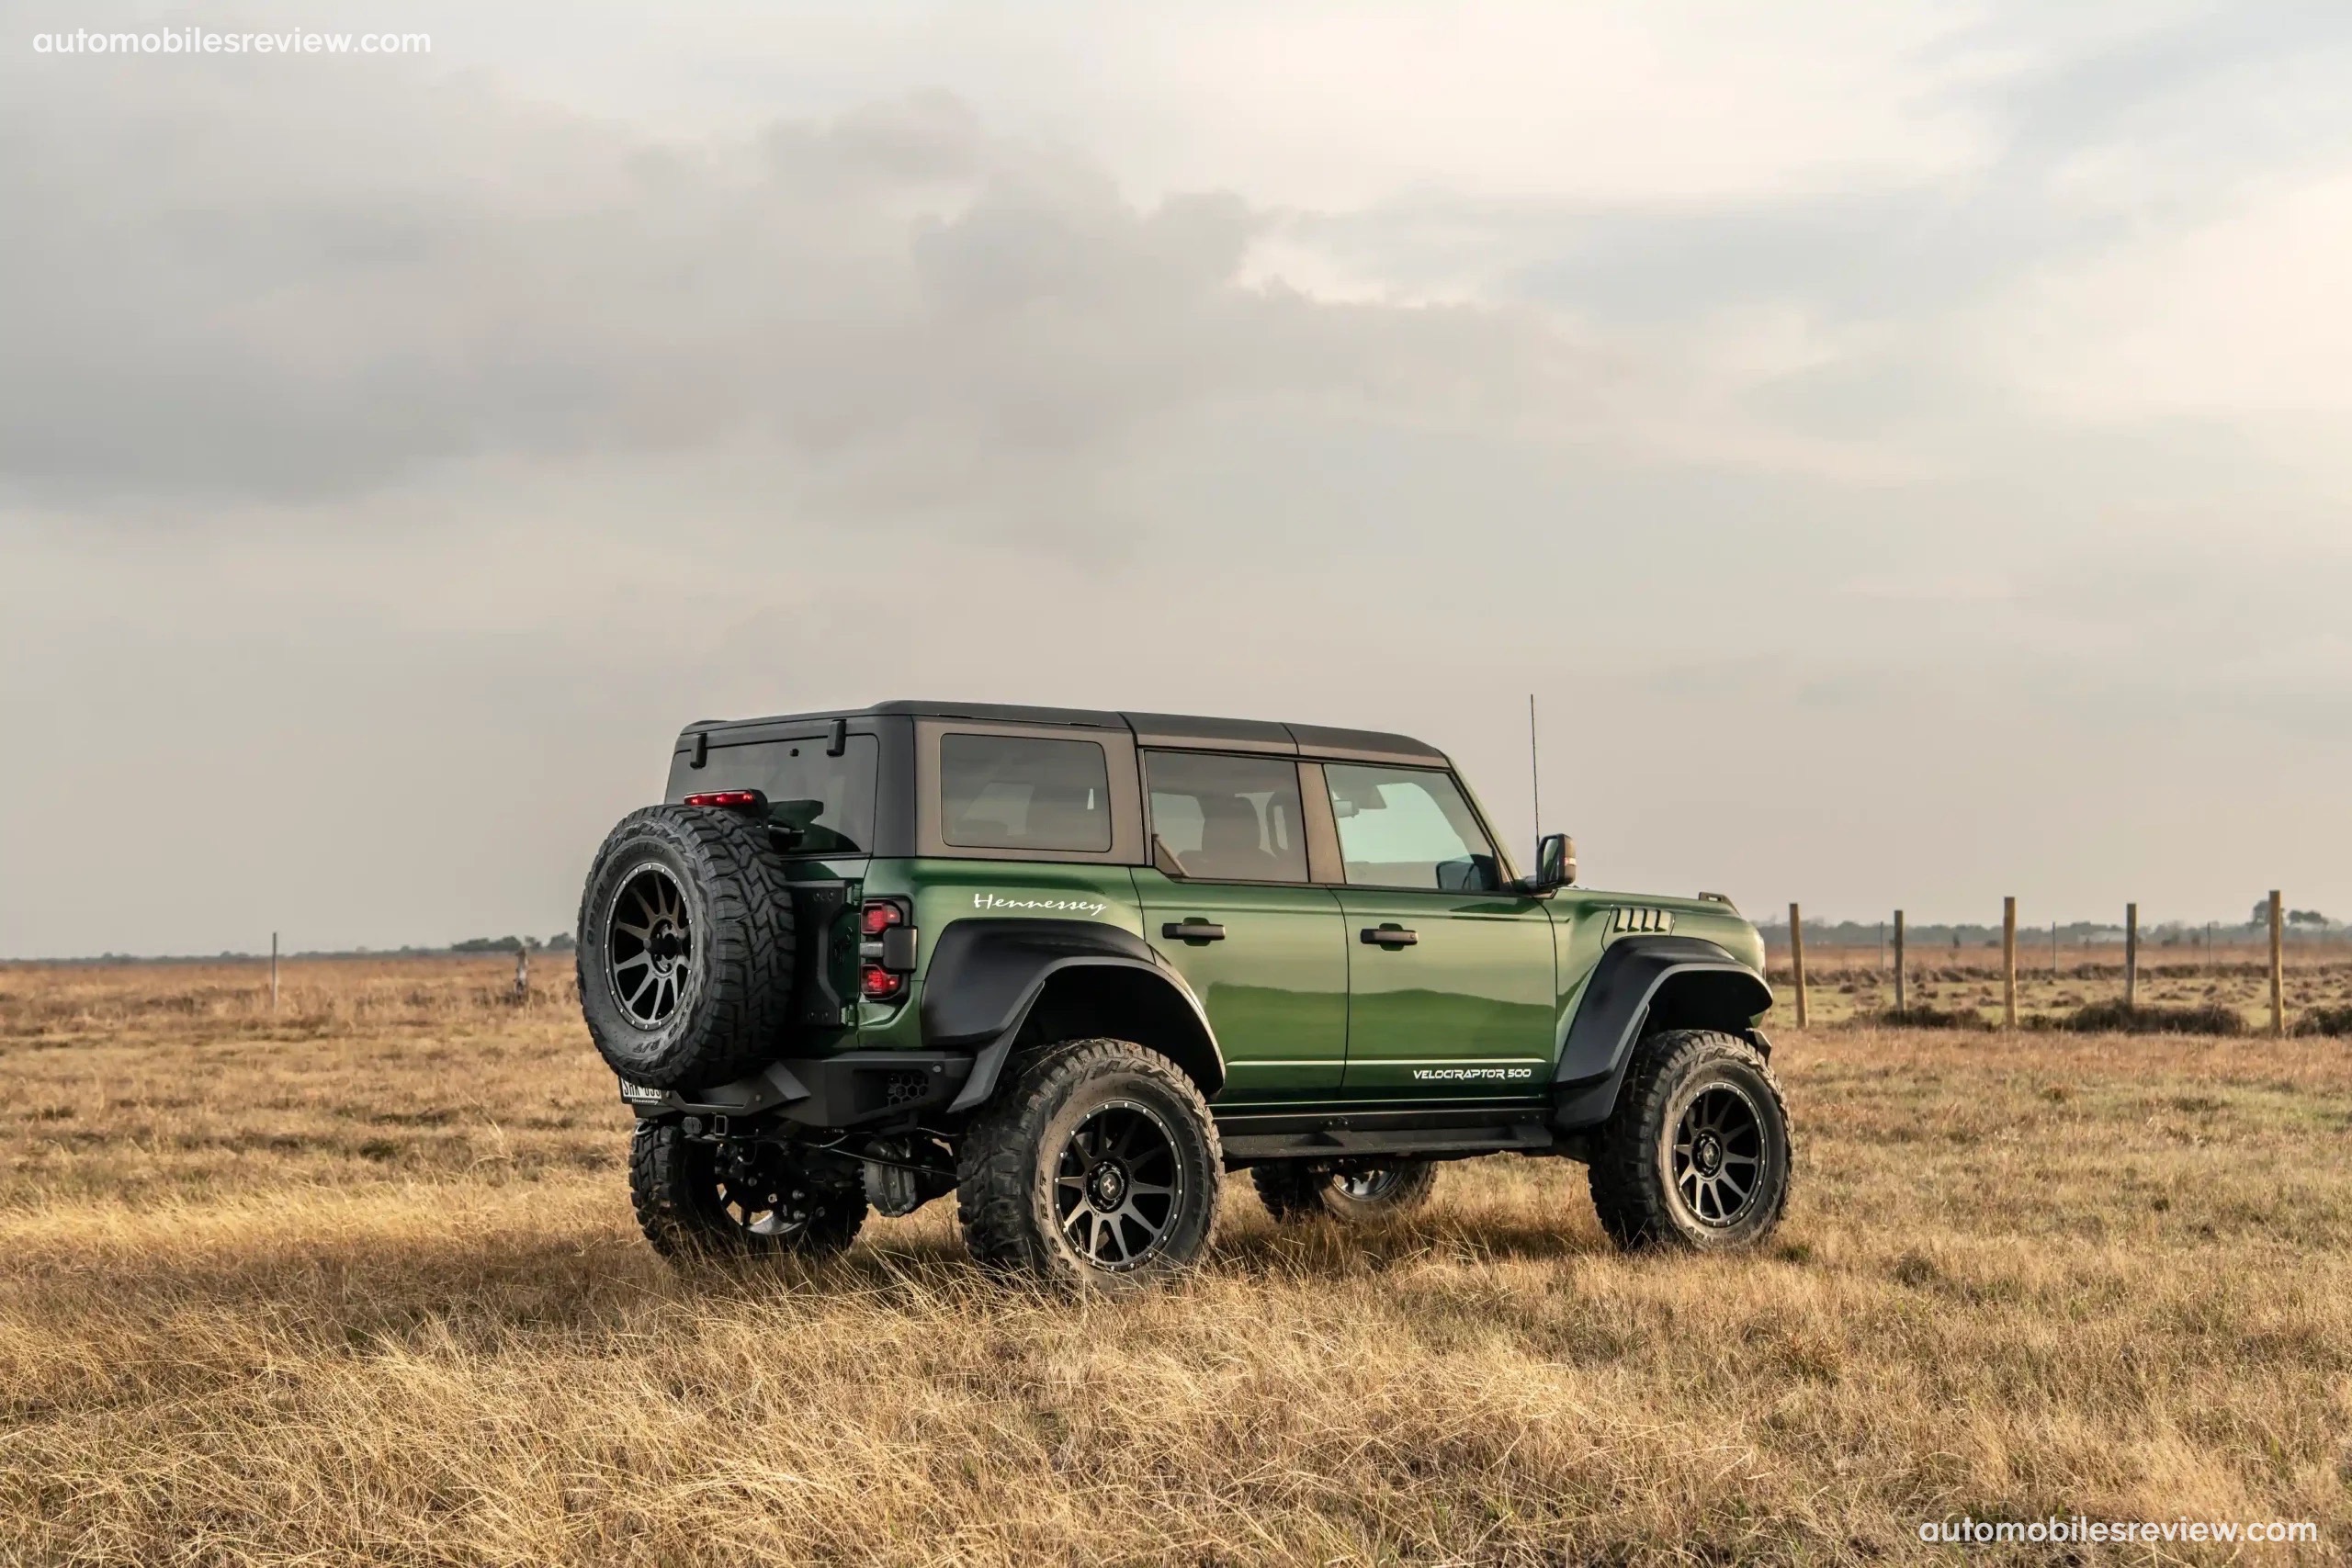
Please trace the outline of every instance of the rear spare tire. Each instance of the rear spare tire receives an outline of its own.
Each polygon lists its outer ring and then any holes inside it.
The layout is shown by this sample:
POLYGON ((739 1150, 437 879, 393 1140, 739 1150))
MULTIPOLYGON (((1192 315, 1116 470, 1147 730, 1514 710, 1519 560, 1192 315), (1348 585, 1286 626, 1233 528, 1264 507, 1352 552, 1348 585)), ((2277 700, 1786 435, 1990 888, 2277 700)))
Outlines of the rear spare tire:
POLYGON ((792 987, 795 927, 789 886, 763 825, 720 808, 662 806, 635 811, 617 825, 598 852, 583 892, 575 952, 579 991, 591 1037, 608 1066, 628 1081, 665 1089, 703 1088, 740 1078, 772 1056, 786 1025, 792 987))

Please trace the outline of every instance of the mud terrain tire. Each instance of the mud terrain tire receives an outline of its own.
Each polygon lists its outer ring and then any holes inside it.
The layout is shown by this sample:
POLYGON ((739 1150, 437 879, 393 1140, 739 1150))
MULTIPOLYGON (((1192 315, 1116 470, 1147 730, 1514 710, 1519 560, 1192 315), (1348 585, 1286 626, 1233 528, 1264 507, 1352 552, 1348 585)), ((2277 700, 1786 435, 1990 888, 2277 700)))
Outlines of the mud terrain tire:
POLYGON ((737 1079, 770 1059, 787 1023, 794 963, 794 913, 788 884, 763 826, 726 809, 662 805, 636 811, 616 825, 599 852, 583 892, 576 940, 579 993, 592 1039, 606 1064, 625 1080, 665 1089, 699 1089, 737 1079))
POLYGON ((1222 1147, 1204 1099, 1191 1078, 1165 1056, 1128 1041, 1091 1039, 1061 1043, 1038 1053, 969 1128, 959 1148, 957 1200, 964 1236, 975 1259, 990 1270, 1032 1274, 1059 1286, 1121 1292, 1140 1289, 1183 1270, 1205 1249, 1214 1233, 1223 1179, 1222 1147))
POLYGON ((1611 1116, 1600 1130, 1589 1172, 1592 1200, 1603 1230, 1626 1249, 1729 1250, 1753 1245, 1773 1231, 1784 1212, 1791 1179, 1791 1143, 1785 1104, 1763 1055, 1747 1039, 1719 1031, 1684 1030, 1654 1033, 1639 1043, 1611 1116))
POLYGON ((817 1185, 772 1145, 732 1146, 688 1138, 674 1122, 639 1122, 632 1138, 629 1164, 632 1203, 642 1232, 658 1254, 676 1261, 732 1257, 827 1256, 848 1247, 861 1227, 868 1208, 862 1192, 817 1185))

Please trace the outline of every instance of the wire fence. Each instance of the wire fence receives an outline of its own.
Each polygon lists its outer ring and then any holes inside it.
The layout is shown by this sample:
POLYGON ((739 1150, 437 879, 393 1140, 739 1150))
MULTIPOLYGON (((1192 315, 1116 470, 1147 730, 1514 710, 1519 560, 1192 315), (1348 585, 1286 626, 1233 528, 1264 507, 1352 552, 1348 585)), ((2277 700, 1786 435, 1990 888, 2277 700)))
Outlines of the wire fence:
POLYGON ((2352 1034, 2352 933, 2303 911, 2290 911, 2274 890, 2248 926, 2142 926, 2137 904, 2126 905, 2122 925, 2023 926, 2015 897, 2006 899, 1998 926, 1940 926, 1919 931, 1900 909, 1874 930, 1856 922, 1807 923, 1800 903, 1789 905, 1787 924, 1762 924, 1773 982, 1785 987, 1790 1017, 1798 1029, 1813 1027, 1823 1011, 1877 1021, 2015 1029, 2062 1027, 2217 1032, 2352 1034))

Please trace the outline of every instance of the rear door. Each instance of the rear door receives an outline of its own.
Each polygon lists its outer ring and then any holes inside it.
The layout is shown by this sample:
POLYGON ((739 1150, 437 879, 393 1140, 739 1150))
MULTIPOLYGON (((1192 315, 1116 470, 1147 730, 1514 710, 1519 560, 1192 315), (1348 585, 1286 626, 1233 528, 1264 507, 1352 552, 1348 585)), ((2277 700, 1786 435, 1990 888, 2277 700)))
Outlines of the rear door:
POLYGON ((1310 885, 1302 819, 1299 766, 1291 757, 1148 750, 1142 754, 1148 831, 1156 837, 1154 864, 1135 873, 1148 942, 1188 982, 1204 1005, 1226 1061, 1227 1079, 1219 1105, 1329 1100, 1340 1094, 1347 1052, 1348 957, 1339 900, 1333 890, 1310 885))
POLYGON ((1556 1004, 1553 923, 1543 900, 1506 890, 1499 856, 1457 782, 1443 769, 1334 762, 1321 765, 1338 829, 1345 884, 1339 891, 1350 970, 1347 1095, 1350 1099, 1518 1098, 1540 1094, 1551 1066, 1556 1004))

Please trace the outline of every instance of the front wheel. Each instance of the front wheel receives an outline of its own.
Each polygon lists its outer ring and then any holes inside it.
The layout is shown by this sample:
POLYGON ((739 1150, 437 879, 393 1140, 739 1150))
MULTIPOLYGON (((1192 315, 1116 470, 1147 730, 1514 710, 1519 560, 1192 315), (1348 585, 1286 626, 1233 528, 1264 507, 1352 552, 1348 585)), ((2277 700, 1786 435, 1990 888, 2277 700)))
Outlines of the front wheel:
POLYGON ((1138 1289, 1184 1269, 1207 1247, 1216 1224, 1223 1171, 1221 1147, 1205 1103, 1192 1080, 1168 1058, 1133 1043, 1095 1038, 1050 1046, 1027 1065, 1015 1084, 970 1126, 958 1151, 957 1210, 968 1248, 983 1267, 1035 1273, 1057 1284, 1113 1290, 1138 1289))
POLYGON ((690 1138, 673 1122, 639 1122, 633 1134, 630 1156, 631 1199, 642 1232, 657 1252, 674 1260, 710 1257, 825 1256, 846 1248, 861 1228, 868 1207, 863 1192, 817 1181, 786 1151, 772 1144, 690 1138))
POLYGON ((1762 1055, 1746 1039, 1714 1030, 1663 1031, 1640 1042, 1610 1120, 1601 1128, 1589 1171, 1592 1199, 1602 1227, 1618 1245, 1632 1249, 1671 1247, 1704 1252, 1752 1246, 1776 1227, 1786 1206, 1791 1173, 1791 1141, 1784 1102, 1762 1055))
POLYGON ((1337 1166, 1289 1161, 1254 1167, 1250 1175, 1261 1201, 1273 1219, 1290 1223, 1327 1217, 1345 1223, 1365 1223, 1409 1213, 1428 1202, 1437 1178, 1437 1166, 1427 1160, 1351 1161, 1337 1166))

